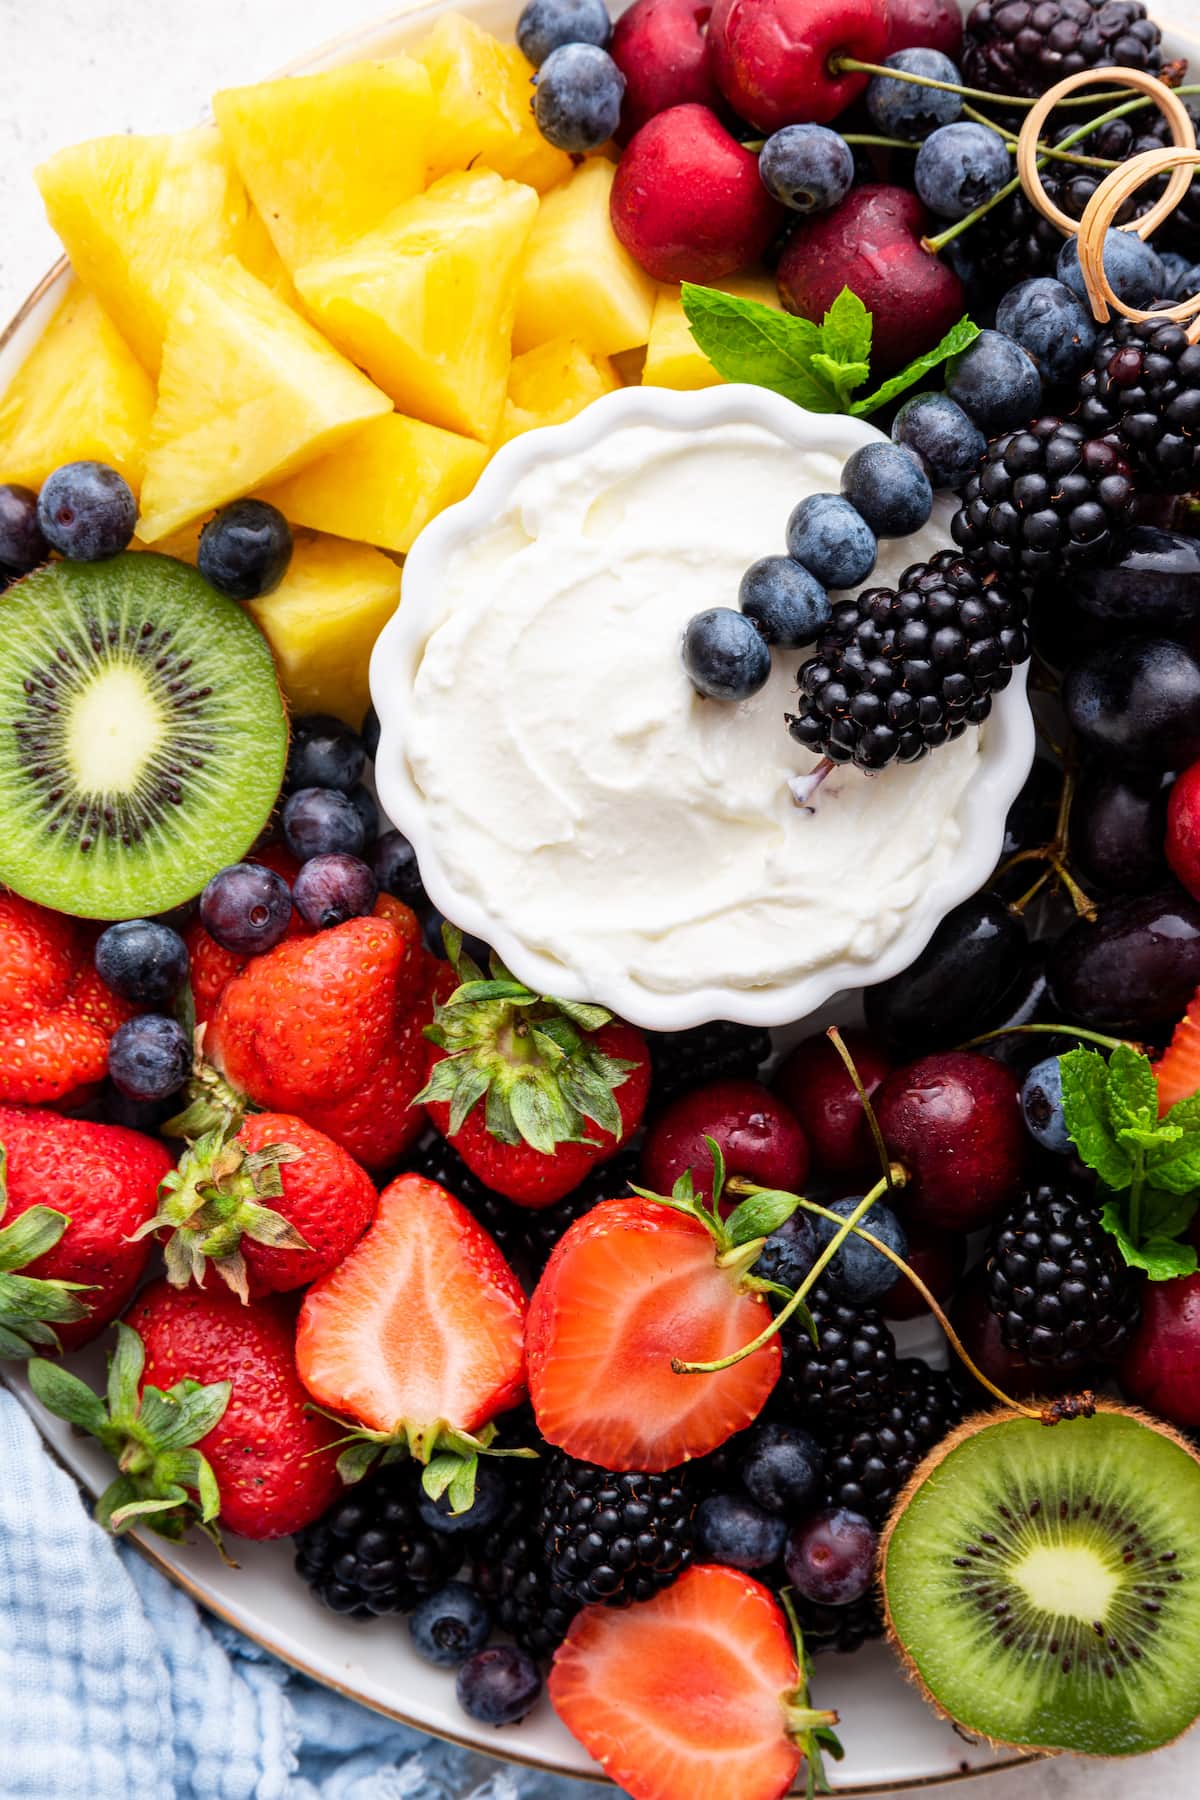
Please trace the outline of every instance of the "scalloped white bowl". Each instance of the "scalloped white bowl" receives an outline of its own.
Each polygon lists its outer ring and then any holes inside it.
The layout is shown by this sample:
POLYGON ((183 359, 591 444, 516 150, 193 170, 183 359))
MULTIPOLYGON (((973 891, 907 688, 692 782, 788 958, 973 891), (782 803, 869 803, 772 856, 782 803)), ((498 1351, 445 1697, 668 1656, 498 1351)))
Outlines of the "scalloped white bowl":
MULTIPOLYGON (((762 387, 733 385, 690 392, 631 386, 594 402, 569 423, 524 433, 501 448, 467 498, 445 511, 420 534, 405 563, 402 604, 379 638, 371 660, 371 690, 382 728, 374 775, 384 809, 415 847, 426 889, 445 916, 491 945, 515 975, 537 991, 600 1003, 644 1028, 670 1032, 720 1017, 775 1028, 807 1018, 837 994, 870 986, 904 969, 919 954, 946 913, 979 888, 994 868, 1001 847, 1006 813, 1026 778, 1034 752, 1034 730, 1026 693, 1026 666, 997 698, 981 733, 980 754, 955 812, 961 835, 948 863, 904 916, 903 924, 876 957, 831 959, 796 979, 756 988, 705 980, 684 991, 660 992, 604 961, 590 967, 585 944, 572 966, 529 945, 516 922, 492 914, 474 893, 463 891, 448 871, 433 818, 407 756, 407 730, 414 706, 414 686, 426 645, 447 614, 443 599, 449 565, 460 550, 507 512, 521 479, 543 465, 585 454, 622 427, 649 425, 691 435, 729 424, 760 426, 796 448, 828 451, 841 458, 883 436, 867 422, 841 415, 812 414, 762 387)), ((934 521, 945 529, 950 505, 939 499, 934 521)), ((613 843, 612 862, 618 867, 622 845, 613 843)))

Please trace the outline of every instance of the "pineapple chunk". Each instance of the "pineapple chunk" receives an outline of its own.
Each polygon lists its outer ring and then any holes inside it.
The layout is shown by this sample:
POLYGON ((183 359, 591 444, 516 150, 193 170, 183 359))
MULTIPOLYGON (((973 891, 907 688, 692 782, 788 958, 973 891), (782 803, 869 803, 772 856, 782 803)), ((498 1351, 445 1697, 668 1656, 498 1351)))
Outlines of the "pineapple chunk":
POLYGON ((177 279, 176 300, 164 344, 161 375, 142 492, 138 533, 144 542, 155 543, 210 510, 284 476, 326 452, 367 421, 391 410, 386 397, 330 347, 316 330, 232 260, 221 268, 186 270, 177 279))
POLYGON ((543 198, 532 234, 518 292, 513 347, 519 353, 563 335, 574 337, 595 354, 610 355, 647 344, 657 285, 644 273, 617 239, 610 223, 609 198, 616 167, 600 156, 583 162, 569 180, 543 198))
POLYGON ((502 43, 470 19, 454 13, 443 16, 412 53, 426 67, 432 82, 436 105, 429 160, 430 180, 448 172, 483 166, 542 191, 569 175, 571 157, 550 145, 539 133, 532 111, 533 69, 516 45, 502 43))
POLYGON ((477 441, 394 413, 371 422, 329 455, 311 463, 284 482, 263 491, 260 497, 271 502, 294 524, 406 554, 422 528, 443 509, 463 498, 472 488, 488 458, 488 450, 477 441))
POLYGON ((368 372, 406 414, 486 442, 493 440, 504 403, 519 268, 538 206, 535 191, 485 170, 448 175, 396 210, 385 224, 340 256, 297 269, 295 282, 304 304, 334 343, 368 372))
POLYGON ((253 259, 258 233, 246 192, 216 130, 207 127, 172 135, 105 137, 64 149, 34 171, 51 225, 60 237, 80 282, 95 294, 145 368, 157 374, 167 322, 173 272, 185 263, 220 261, 229 256, 253 259))
POLYGON ((515 358, 511 366, 507 398, 501 426, 500 443, 531 429, 563 423, 576 416, 587 404, 622 385, 616 371, 607 357, 593 357, 579 342, 561 337, 515 358))
MULTIPOLYGON (((654 385, 680 390, 694 390, 724 383, 725 378, 720 375, 696 342, 683 310, 679 286, 665 285, 660 288, 655 304, 642 379, 644 385, 654 385)), ((782 309, 777 287, 772 277, 760 275, 736 277, 714 284, 727 294, 782 309)))
POLYGON ((56 314, 0 400, 0 480, 38 488, 55 468, 68 461, 103 460, 118 470, 135 492, 140 488, 155 401, 153 384, 97 301, 74 283, 56 314))
POLYGON ((363 544, 318 536, 297 538, 288 570, 279 588, 248 605, 273 650, 283 688, 294 713, 329 712, 358 730, 369 703, 368 666, 373 643, 400 601, 401 570, 386 555, 363 544))
POLYGON ((402 201, 423 190, 434 105, 429 74, 410 57, 401 55, 389 60, 356 63, 311 76, 274 81, 217 93, 212 103, 220 131, 286 268, 336 254, 381 223, 402 201))

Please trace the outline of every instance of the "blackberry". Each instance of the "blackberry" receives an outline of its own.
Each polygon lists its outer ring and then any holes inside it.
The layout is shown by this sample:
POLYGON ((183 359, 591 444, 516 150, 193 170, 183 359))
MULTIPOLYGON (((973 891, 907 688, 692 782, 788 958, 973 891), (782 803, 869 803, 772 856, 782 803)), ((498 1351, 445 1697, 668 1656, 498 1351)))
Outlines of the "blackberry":
POLYGON ((790 733, 802 746, 837 763, 852 762, 873 772, 896 760, 912 762, 989 716, 992 695, 1008 684, 1014 666, 1030 654, 1023 607, 955 551, 942 551, 929 562, 912 565, 901 576, 898 591, 875 587, 838 604, 811 660, 800 670, 801 708, 788 722, 790 733))
POLYGON ((962 504, 951 523, 952 535, 966 555, 981 567, 1032 582, 1108 560, 1116 532, 1131 521, 1137 492, 1131 467, 1115 434, 1096 435, 1082 424, 1050 416, 992 440, 978 472, 961 492, 962 504))
POLYGON ((979 0, 967 19, 962 64, 964 83, 1001 95, 1035 98, 1064 78, 1081 71, 1112 63, 1156 73, 1162 68, 1161 30, 1149 20, 1142 0, 979 0))
POLYGON ((296 1535, 295 1569, 320 1600, 334 1612, 361 1619, 411 1610, 419 1600, 442 1586, 454 1572, 462 1554, 451 1539, 429 1528, 420 1518, 418 1473, 410 1463, 394 1463, 381 1468, 348 1489, 319 1519, 296 1535))
POLYGON ((895 1343, 881 1313, 873 1307, 855 1308, 843 1303, 824 1283, 816 1283, 807 1299, 818 1341, 816 1346, 801 1324, 782 1331, 783 1363, 777 1394, 789 1417, 831 1426, 846 1416, 865 1417, 892 1402, 896 1380, 895 1343))
POLYGON ((579 1605, 600 1602, 622 1606, 648 1598, 675 1580, 690 1564, 694 1543, 695 1492, 682 1471, 614 1473, 554 1451, 547 1459, 540 1526, 544 1556, 552 1582, 579 1605))
POLYGON ((485 1542, 475 1565, 475 1584, 482 1597, 490 1604, 497 1622, 519 1645, 538 1658, 548 1658, 561 1643, 579 1606, 554 1580, 545 1563, 536 1514, 518 1513, 517 1518, 505 1520, 485 1542))
POLYGON ((650 1034, 649 1040, 652 1068, 651 1098, 657 1111, 684 1093, 718 1079, 753 1079, 772 1049, 769 1031, 728 1021, 715 1020, 703 1025, 676 1032, 650 1034))
POLYGON ((947 1371, 936 1370, 920 1359, 907 1358, 897 1364, 897 1398, 907 1426, 914 1436, 919 1453, 923 1455, 937 1445, 963 1419, 966 1410, 962 1394, 947 1371))
POLYGON ((1098 341, 1092 367, 1082 376, 1077 416, 1083 430, 1113 432, 1131 459, 1142 485, 1167 492, 1187 493, 1200 482, 1200 346, 1189 343, 1184 328, 1170 320, 1134 322, 1122 319, 1098 341))
POLYGON ((872 1590, 859 1599, 846 1605, 830 1606, 813 1603, 793 1591, 791 1597, 806 1649, 815 1654, 826 1652, 850 1653, 859 1649, 864 1642, 884 1635, 882 1609, 877 1594, 872 1590))
POLYGON ((831 1504, 848 1508, 878 1527, 884 1523, 895 1498, 921 1459, 922 1451, 909 1420, 907 1404, 897 1396, 894 1403, 831 1439, 828 1451, 828 1474, 831 1504))
POLYGON ((1098 1206, 1062 1187, 1043 1184, 1027 1194, 1021 1204, 1000 1221, 993 1236, 985 1274, 987 1300, 1007 1348, 1034 1365, 1067 1371, 1114 1360, 1124 1349, 1141 1313, 1137 1281, 1121 1258, 1114 1238, 1103 1227, 1098 1206))

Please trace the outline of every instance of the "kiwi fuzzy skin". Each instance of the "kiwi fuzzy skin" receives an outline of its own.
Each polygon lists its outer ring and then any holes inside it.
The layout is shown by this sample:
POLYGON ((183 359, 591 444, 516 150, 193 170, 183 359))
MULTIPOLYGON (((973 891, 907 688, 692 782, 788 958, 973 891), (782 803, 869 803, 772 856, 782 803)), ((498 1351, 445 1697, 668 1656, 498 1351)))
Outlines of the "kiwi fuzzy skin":
MULTIPOLYGON (((905 1674, 939 1716, 993 1748, 1031 1751, 1043 1755, 1064 1753, 1060 1745, 1023 1742, 994 1737, 954 1717, 931 1691, 897 1633, 888 1597, 886 1566, 892 1535, 914 1494, 956 1447, 990 1427, 1028 1417, 1014 1408, 998 1408, 969 1415, 926 1455, 897 1496, 879 1542, 877 1557, 877 1581, 882 1600, 887 1640, 896 1653, 905 1674)), ((1113 1414, 1135 1421, 1184 1450, 1194 1463, 1200 1466, 1200 1455, 1193 1444, 1172 1426, 1138 1408, 1097 1396, 1094 1405, 1094 1414, 1113 1414)), ((1054 1400, 1031 1397, 1027 1404, 1032 1408, 1053 1406, 1054 1400)), ((1128 1758, 1097 1751, 1092 1759, 1119 1762, 1128 1758)), ((1157 1747, 1164 1748, 1188 1734, 1191 1724, 1157 1747)), ((1071 1429, 1073 1420, 1062 1420, 1044 1429, 1071 1429)))

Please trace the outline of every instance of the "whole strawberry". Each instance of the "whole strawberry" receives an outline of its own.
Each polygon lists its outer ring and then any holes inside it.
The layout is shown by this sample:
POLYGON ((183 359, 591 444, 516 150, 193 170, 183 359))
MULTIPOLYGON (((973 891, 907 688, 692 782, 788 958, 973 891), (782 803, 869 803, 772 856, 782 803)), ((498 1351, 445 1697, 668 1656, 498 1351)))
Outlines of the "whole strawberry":
POLYGON ((172 1159, 161 1142, 129 1129, 65 1118, 54 1112, 0 1104, 0 1140, 7 1162, 7 1226, 34 1208, 49 1207, 70 1221, 56 1243, 23 1267, 25 1277, 84 1284, 85 1316, 55 1324, 63 1348, 73 1349, 95 1338, 125 1306, 145 1268, 151 1246, 137 1237, 154 1215, 159 1185, 172 1168, 172 1159))
POLYGON ((107 1072, 108 1038, 138 1010, 103 988, 92 964, 89 934, 76 922, 0 889, 0 1101, 50 1104, 102 1080, 107 1072))
POLYGON ((423 1032, 433 1018, 431 1004, 427 999, 412 1011, 398 1015, 391 1043, 368 1077, 348 1095, 329 1103, 309 1102, 305 1108, 306 1117, 371 1171, 391 1168, 425 1131, 427 1113, 417 1100, 426 1076, 428 1047, 423 1032))
POLYGON ((609 1159, 640 1123, 651 1083, 649 1051, 642 1033, 596 1006, 539 997, 516 981, 495 958, 490 979, 462 952, 458 933, 447 934, 457 985, 448 973, 440 979, 433 1024, 426 1033, 436 1048, 422 1099, 432 1121, 486 1187, 532 1209, 551 1205, 573 1190, 595 1165, 609 1159))

